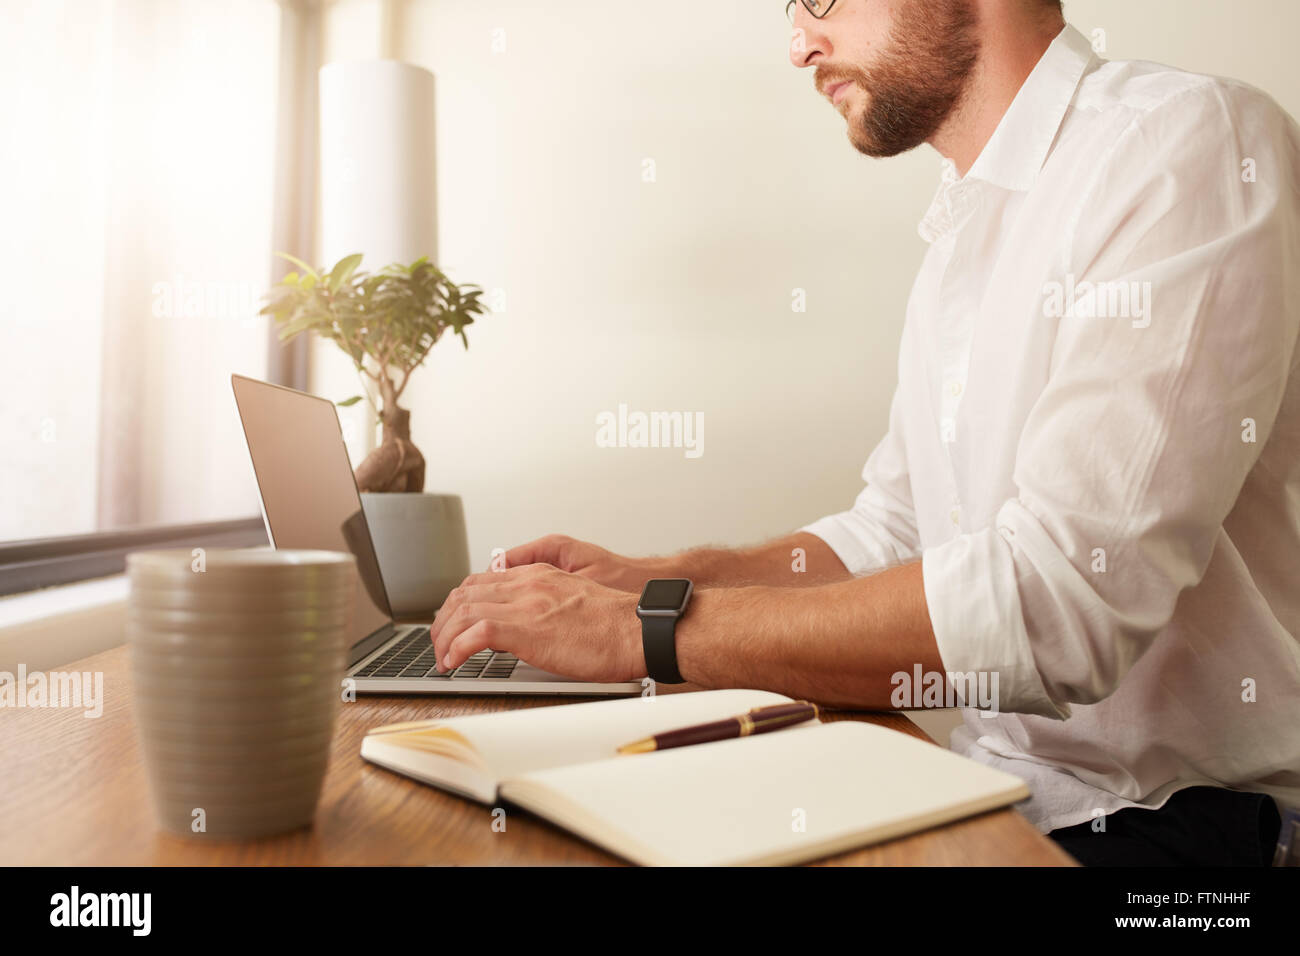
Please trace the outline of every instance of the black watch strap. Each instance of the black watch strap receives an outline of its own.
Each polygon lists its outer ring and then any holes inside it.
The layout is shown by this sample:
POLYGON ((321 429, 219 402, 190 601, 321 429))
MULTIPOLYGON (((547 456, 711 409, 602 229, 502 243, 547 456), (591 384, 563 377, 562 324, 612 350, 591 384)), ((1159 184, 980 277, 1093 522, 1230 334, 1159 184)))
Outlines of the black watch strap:
POLYGON ((642 617, 643 649, 649 677, 658 683, 677 684, 686 682, 678 670, 675 643, 675 627, 678 619, 674 617, 649 617, 642 617))

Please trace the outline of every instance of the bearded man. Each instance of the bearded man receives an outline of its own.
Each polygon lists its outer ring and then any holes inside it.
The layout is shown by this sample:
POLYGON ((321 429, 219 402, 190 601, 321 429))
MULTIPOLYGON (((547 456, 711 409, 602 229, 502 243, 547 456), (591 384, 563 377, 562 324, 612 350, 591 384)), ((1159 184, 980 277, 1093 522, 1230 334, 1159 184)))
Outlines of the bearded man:
POLYGON ((664 558, 630 558, 554 535, 510 550, 508 572, 470 576, 439 613, 431 630, 440 661, 453 668, 484 647, 502 649, 547 670, 585 679, 687 681, 701 687, 750 687, 857 709, 923 706, 898 697, 899 675, 928 674, 965 709, 953 749, 1026 779, 1033 796, 1019 810, 1085 864, 1267 864, 1279 831, 1278 805, 1300 804, 1300 466, 1300 129, 1269 97, 1243 84, 1142 62, 1104 62, 1053 0, 802 0, 788 4, 794 27, 791 58, 844 120, 851 145, 869 157, 890 157, 928 143, 945 159, 942 182, 918 229, 929 246, 908 304, 887 433, 865 462, 865 487, 850 508, 762 546, 738 550, 703 548, 664 558))

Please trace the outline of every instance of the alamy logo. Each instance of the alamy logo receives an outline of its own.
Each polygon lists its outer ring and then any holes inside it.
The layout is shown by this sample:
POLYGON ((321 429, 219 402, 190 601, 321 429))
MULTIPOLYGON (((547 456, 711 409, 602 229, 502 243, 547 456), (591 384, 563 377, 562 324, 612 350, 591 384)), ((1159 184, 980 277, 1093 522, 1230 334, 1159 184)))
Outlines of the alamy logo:
POLYGON ((911 673, 900 671, 891 675, 891 706, 896 709, 915 709, 969 707, 979 708, 982 717, 993 717, 999 715, 998 698, 999 672, 924 672, 918 662, 911 673))
POLYGON ((1152 282, 1120 281, 1077 282, 1074 274, 1068 274, 1063 282, 1049 281, 1043 287, 1042 292, 1044 296, 1043 311, 1046 318, 1061 318, 1068 316, 1083 318, 1131 318, 1133 328, 1146 328, 1151 324, 1152 282))
POLYGON ((25 664, 19 663, 17 676, 7 671, 0 671, 0 707, 33 708, 83 708, 85 718, 99 718, 103 712, 103 672, 38 672, 28 675, 25 664))
POLYGON ((151 931, 151 893, 81 893, 78 886, 73 885, 69 893, 56 893, 51 898, 50 925, 56 927, 130 927, 134 936, 148 936, 151 931))
POLYGON ((212 281, 192 280, 179 273, 172 281, 160 281, 153 285, 152 313, 155 318, 176 319, 237 320, 249 328, 257 319, 260 307, 261 293, 257 285, 251 282, 216 280, 212 281))
POLYGON ((695 459, 702 456, 704 419, 703 412, 629 411, 627 404, 619 404, 617 412, 603 411, 596 416, 596 445, 601 448, 684 448, 686 458, 695 459))

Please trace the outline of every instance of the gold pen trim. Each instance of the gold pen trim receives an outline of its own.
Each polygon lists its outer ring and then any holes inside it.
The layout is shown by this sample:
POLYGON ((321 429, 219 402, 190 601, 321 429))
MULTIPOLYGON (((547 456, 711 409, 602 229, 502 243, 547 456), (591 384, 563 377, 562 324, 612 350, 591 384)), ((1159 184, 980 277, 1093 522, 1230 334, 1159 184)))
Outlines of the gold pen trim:
MULTIPOLYGON (((789 721, 789 715, 764 719, 756 721, 750 716, 754 711, 738 715, 734 718, 739 723, 739 737, 753 735, 757 728, 764 727, 773 723, 789 721)), ((650 737, 633 743, 619 747, 617 753, 627 755, 658 751, 658 747, 654 737, 650 737)), ((817 721, 820 717, 820 708, 814 703, 799 700, 799 704, 806 704, 812 708, 813 713, 808 719, 817 721)))
POLYGON ((618 751, 621 754, 634 754, 650 752, 657 750, 657 746, 654 738, 649 738, 626 745, 620 747, 618 751))

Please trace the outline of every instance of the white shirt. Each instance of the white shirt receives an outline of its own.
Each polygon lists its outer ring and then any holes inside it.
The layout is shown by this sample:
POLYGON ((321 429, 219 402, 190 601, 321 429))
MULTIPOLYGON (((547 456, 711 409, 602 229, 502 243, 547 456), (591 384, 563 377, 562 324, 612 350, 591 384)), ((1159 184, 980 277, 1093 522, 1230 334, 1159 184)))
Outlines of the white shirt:
POLYGON ((1034 795, 1020 808, 1043 832, 1131 806, 1159 807, 1178 788, 1204 784, 1271 793, 1283 806, 1300 804, 1300 377, 1296 372, 1300 301, 1300 129, 1272 100, 1246 85, 1145 63, 1100 61, 1079 31, 1067 26, 1036 66, 971 170, 958 182, 951 164, 919 232, 930 244, 908 304, 888 431, 862 471, 867 484, 851 510, 808 525, 857 576, 921 558, 926 598, 945 671, 997 673, 997 716, 966 707, 952 749, 1023 777, 1034 795))

